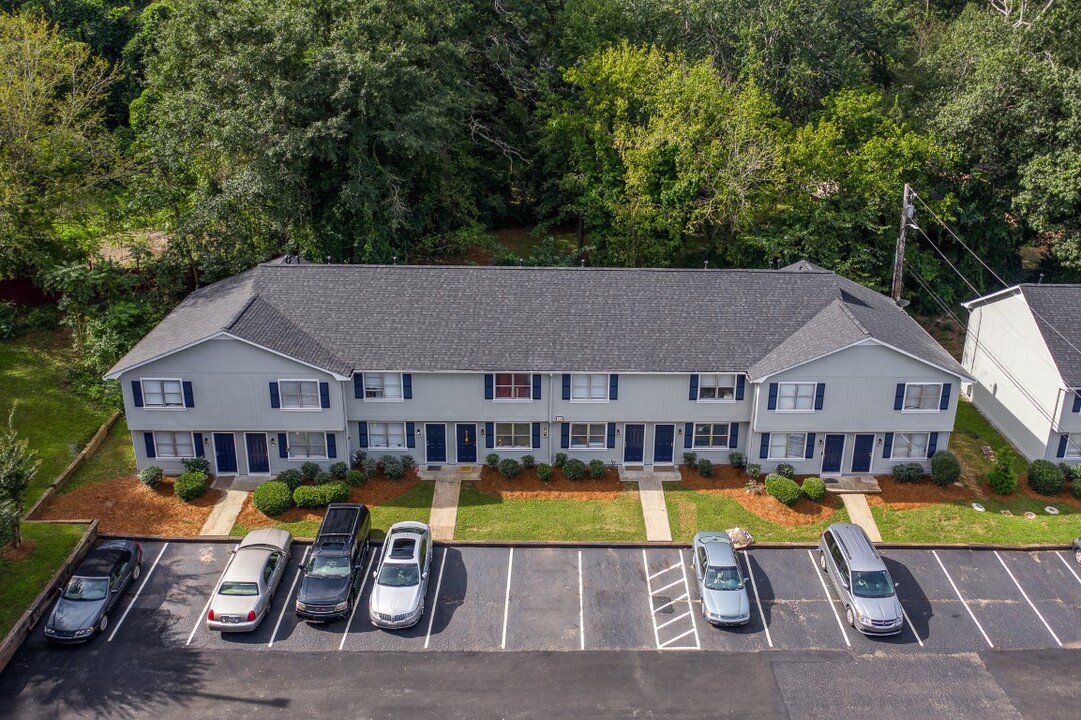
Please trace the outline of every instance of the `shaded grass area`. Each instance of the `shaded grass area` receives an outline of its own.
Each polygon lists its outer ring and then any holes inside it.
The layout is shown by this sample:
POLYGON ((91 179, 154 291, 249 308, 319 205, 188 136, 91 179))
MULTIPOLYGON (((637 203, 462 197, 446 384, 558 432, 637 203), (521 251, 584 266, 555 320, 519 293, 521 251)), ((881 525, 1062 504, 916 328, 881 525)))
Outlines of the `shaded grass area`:
POLYGON ((134 450, 125 417, 121 416, 114 424, 94 455, 84 461, 70 478, 59 488, 59 493, 64 494, 80 487, 131 475, 136 471, 134 450))
POLYGON ((70 554, 88 527, 84 524, 63 524, 24 522, 22 526, 23 539, 34 544, 32 552, 26 557, 16 560, 0 559, 0 637, 6 636, 21 615, 41 591, 70 554))
POLYGON ((898 510, 872 506, 871 510, 885 542, 984 544, 1068 544, 1081 534, 1081 513, 1063 503, 1056 503, 1053 497, 1042 500, 1016 495, 1006 500, 987 498, 978 500, 987 510, 981 513, 974 510, 969 503, 962 502, 937 504, 922 508, 898 510), (1045 514, 1043 507, 1053 504, 1061 513, 1056 516, 1045 514), (1031 520, 1022 517, 1027 510, 1038 516, 1031 520), (1008 517, 1001 514, 1000 510, 1009 510, 1013 515, 1008 517))
POLYGON ((759 542, 817 542, 823 529, 833 523, 848 522, 847 512, 840 503, 829 518, 823 521, 789 527, 768 521, 743 507, 740 503, 724 495, 710 494, 686 488, 679 484, 665 484, 665 498, 672 530, 673 540, 681 542, 690 542, 694 534, 701 530, 725 530, 735 527, 746 528, 759 542))
POLYGON ((630 490, 633 484, 625 483, 623 492, 614 500, 522 498, 506 499, 483 493, 471 483, 464 483, 461 489, 455 534, 456 539, 480 540, 597 541, 633 542, 645 540, 645 523, 637 490, 630 490))
POLYGON ((37 331, 13 340, 0 341, 0 422, 6 423, 13 400, 18 402, 15 418, 15 428, 27 440, 41 462, 38 472, 26 494, 25 506, 30 507, 79 452, 109 415, 111 408, 77 395, 66 387, 64 372, 70 358, 66 335, 59 331, 37 331))
POLYGON ((1003 448, 1010 448, 1015 454, 1013 465, 1015 471, 1022 473, 1026 468, 1025 460, 990 423, 971 402, 962 400, 958 405, 953 433, 950 439, 950 449, 958 457, 967 480, 984 486, 988 473, 993 469, 993 463, 983 454, 982 447, 987 446, 997 452, 1003 448))

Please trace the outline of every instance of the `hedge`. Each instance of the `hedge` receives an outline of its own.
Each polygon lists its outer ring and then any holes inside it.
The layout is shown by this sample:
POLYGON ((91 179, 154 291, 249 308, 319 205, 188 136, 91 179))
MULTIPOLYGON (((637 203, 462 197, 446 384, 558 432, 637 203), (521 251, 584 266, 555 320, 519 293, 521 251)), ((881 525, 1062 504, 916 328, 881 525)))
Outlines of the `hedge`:
POLYGON ((300 471, 294 468, 283 471, 277 476, 276 480, 287 485, 290 491, 290 494, 303 483, 303 477, 300 471))
POLYGON ((933 482, 940 487, 944 487, 953 484, 959 480, 961 472, 961 466, 956 456, 950 450, 940 450, 934 454, 931 460, 931 474, 933 482))
POLYGON ((825 483, 821 478, 815 477, 810 477, 803 480, 801 487, 802 493, 812 500, 816 501, 820 501, 825 497, 826 491, 826 487, 825 483))
POLYGON ((292 506, 292 492, 288 484, 279 480, 265 481, 257 487, 252 495, 252 504, 265 515, 273 517, 282 514, 292 506))
POLYGON ((572 480, 578 480, 584 477, 586 469, 585 464, 580 460, 576 459, 572 459, 566 461, 563 465, 563 473, 566 478, 572 480))
POLYGON ((345 483, 337 482, 331 482, 323 485, 302 485, 293 492, 293 500, 298 507, 307 508, 322 507, 332 503, 346 502, 349 497, 349 488, 345 483))
POLYGON ((788 506, 794 505, 802 497, 802 492, 799 485, 793 480, 778 474, 769 474, 765 481, 765 490, 772 496, 779 501, 788 506))
POLYGON ((1054 495, 1060 492, 1064 483, 1064 477, 1061 468, 1048 460, 1040 459, 1032 462, 1028 471, 1028 483, 1033 490, 1043 495, 1054 495))
POLYGON ((163 476, 163 468, 152 465, 139 472, 138 477, 143 484, 151 488, 156 487, 160 482, 163 476))

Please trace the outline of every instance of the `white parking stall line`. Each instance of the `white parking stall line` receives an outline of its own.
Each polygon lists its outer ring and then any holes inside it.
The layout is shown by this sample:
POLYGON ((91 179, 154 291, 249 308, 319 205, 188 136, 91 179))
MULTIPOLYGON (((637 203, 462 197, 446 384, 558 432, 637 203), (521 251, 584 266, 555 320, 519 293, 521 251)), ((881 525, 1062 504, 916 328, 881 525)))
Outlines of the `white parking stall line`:
POLYGON ((693 628, 663 643, 658 645, 658 649, 688 650, 695 649, 701 649, 697 647, 683 646, 669 648, 668 646, 688 635, 695 633, 696 639, 697 641, 697 634, 693 628))
POLYGON ((681 615, 675 617, 657 626, 658 631, 659 630, 678 621, 693 615, 692 611, 688 610, 688 611, 681 615))
POLYGON ((200 626, 204 623, 213 598, 213 594, 228 568, 229 564, 228 559, 226 565, 219 577, 212 587, 211 594, 208 598, 197 621, 187 639, 185 646, 189 646, 200 626))
POLYGON ((655 644, 658 649, 662 647, 660 642, 658 629, 656 624, 655 611, 653 607, 653 591, 651 586, 647 554, 644 548, 642 550, 643 565, 645 572, 647 584, 647 590, 649 597, 651 623, 653 626, 655 638, 655 644))
POLYGON ((680 565, 672 565, 661 570, 648 576, 648 579, 651 580, 657 577, 680 567, 680 565))
POLYGON ((339 645, 339 651, 342 651, 349 634, 357 609, 361 603, 361 600, 365 586, 375 559, 376 552, 373 548, 368 551, 370 555, 368 564, 364 572, 361 585, 355 597, 353 607, 346 625, 345 632, 339 645))
POLYGON ((146 575, 143 576, 143 580, 118 622, 114 625, 111 633, 107 639, 108 642, 111 642, 150 579, 150 578, 170 543, 166 542, 159 553, 146 575))
MULTIPOLYGON (((689 585, 686 572, 686 563, 683 554, 682 548, 679 552, 681 570, 683 575, 683 579, 685 588, 685 593, 688 597, 688 605, 689 609, 693 610, 689 599, 690 591, 689 585)), ((696 649, 701 649, 700 639, 698 635, 695 614, 691 612, 692 629, 694 632, 696 649)))
POLYGON ((768 624, 764 613, 755 578, 749 562, 748 556, 744 552, 744 560, 747 570, 747 574, 750 578, 755 598, 763 624, 767 640, 768 645, 771 649, 773 645, 768 624))
MULTIPOLYGON (((922 648, 924 645, 920 637, 902 604, 901 608, 904 619, 908 622, 909 626, 917 640, 917 641, 922 648)), ((901 601, 898 599, 899 605, 901 601)))
POLYGON ((583 582, 582 553, 580 549, 578 552, 578 574, 579 596, 579 624, 580 646, 581 651, 585 649, 584 624, 584 601, 583 582))
POLYGON ((285 612, 289 606, 289 602, 296 590, 297 584, 303 571, 303 566, 305 565, 308 553, 312 546, 305 548, 305 552, 301 560, 289 592, 283 605, 270 640, 268 643, 268 648, 272 648, 275 642, 276 636, 284 617, 285 612))
POLYGON ((1058 645, 1062 648, 1062 643, 1050 626, 1031 600, 1014 575, 997 551, 993 551, 995 555, 1021 594, 1040 620, 1049 633, 1058 645))
POLYGON ((502 638, 500 648, 505 650, 506 646, 506 640, 509 611, 509 603, 511 583, 513 563, 513 553, 514 549, 512 546, 509 553, 504 613, 503 619, 502 638))
POLYGON ((679 579, 662 587, 656 589, 652 591, 653 594, 660 593, 670 588, 685 582, 685 578, 679 579))
POLYGON ((654 613, 659 612, 664 609, 676 603, 684 600, 688 598, 688 594, 684 593, 678 597, 658 607, 654 608, 654 613))
POLYGON ((1081 579, 1075 571, 1071 564, 1064 558, 1061 555, 1057 550, 1055 554, 1079 583, 1081 585, 1081 579))
POLYGON ((932 550, 932 554, 935 558, 950 584, 961 601, 966 610, 990 648, 994 649, 994 646, 962 595, 944 565, 936 550, 932 550))
POLYGON ((447 554, 447 550, 444 546, 442 555, 433 604, 429 612, 429 622, 425 638, 424 648, 428 650, 431 632, 438 603, 439 592, 447 554))
POLYGON ((826 583, 822 573, 819 570, 818 562, 817 564, 812 552, 809 548, 807 552, 810 560, 823 589, 830 607, 835 617, 837 624, 841 631, 847 646, 851 648, 851 643, 839 614, 837 611, 836 605, 826 583))

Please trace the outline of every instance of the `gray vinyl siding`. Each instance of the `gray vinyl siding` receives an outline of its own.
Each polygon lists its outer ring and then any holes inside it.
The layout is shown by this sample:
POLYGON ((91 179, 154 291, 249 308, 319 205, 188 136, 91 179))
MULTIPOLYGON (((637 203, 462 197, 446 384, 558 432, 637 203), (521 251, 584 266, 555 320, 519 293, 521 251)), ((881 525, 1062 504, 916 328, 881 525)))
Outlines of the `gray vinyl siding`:
MULTIPOLYGON (((917 462, 929 470, 931 459, 891 459, 883 457, 885 432, 823 432, 812 430, 799 430, 799 432, 816 432, 813 454, 810 459, 760 459, 761 433, 754 433, 748 454, 748 463, 759 464, 763 473, 773 472, 778 464, 783 463, 791 464, 796 474, 805 475, 822 475, 824 446, 826 435, 845 435, 845 443, 842 458, 841 474, 848 475, 854 474, 852 470, 855 450, 855 440, 857 435, 872 434, 875 438, 872 446, 871 467, 869 472, 854 473, 860 475, 877 475, 890 474, 894 465, 902 463, 917 462)), ((950 433, 938 431, 937 450, 948 449, 950 433)))

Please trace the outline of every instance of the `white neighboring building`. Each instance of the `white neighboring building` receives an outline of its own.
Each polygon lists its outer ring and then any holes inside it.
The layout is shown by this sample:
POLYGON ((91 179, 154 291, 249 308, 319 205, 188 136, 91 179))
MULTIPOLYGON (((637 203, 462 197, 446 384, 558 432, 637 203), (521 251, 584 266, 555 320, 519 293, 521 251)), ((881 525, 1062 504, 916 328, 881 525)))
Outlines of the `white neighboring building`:
POLYGON ((1081 463, 1081 285, 1021 284, 963 304, 970 312, 962 365, 978 381, 971 389, 973 402, 996 427, 1030 460, 1041 458, 1081 463))

